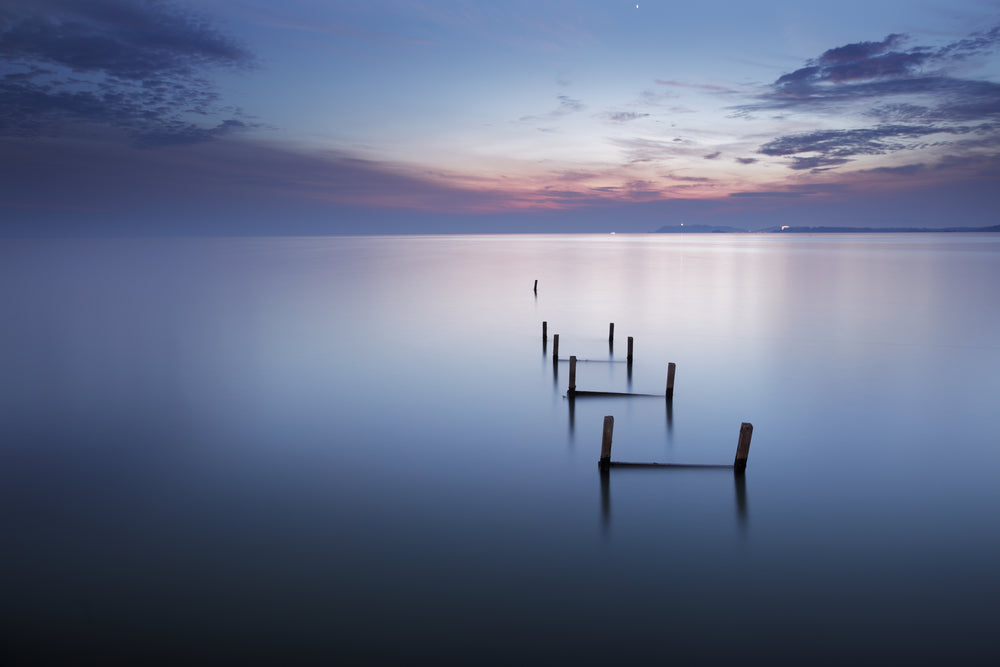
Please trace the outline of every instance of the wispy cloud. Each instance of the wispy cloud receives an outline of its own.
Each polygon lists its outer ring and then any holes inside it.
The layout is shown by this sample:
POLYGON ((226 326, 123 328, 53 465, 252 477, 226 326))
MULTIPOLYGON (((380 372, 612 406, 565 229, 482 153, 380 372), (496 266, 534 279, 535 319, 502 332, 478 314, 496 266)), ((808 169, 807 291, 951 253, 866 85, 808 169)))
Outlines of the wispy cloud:
POLYGON ((617 123, 624 123, 651 116, 649 113, 618 111, 610 111, 601 115, 602 118, 617 123))
POLYGON ((559 118, 585 110, 586 108, 582 101, 570 97, 566 95, 558 95, 556 108, 542 115, 530 115, 519 117, 518 122, 527 123, 541 121, 548 121, 559 118))
POLYGON ((686 88, 711 91, 714 92, 735 92, 731 89, 713 85, 684 83, 676 81, 661 80, 657 79, 655 82, 660 85, 664 86, 686 88))
POLYGON ((739 198, 800 198, 808 196, 815 193, 811 192, 793 191, 750 191, 746 192, 735 192, 729 193, 728 197, 739 198))
POLYGON ((0 81, 0 135, 15 136, 58 135, 72 132, 82 124, 118 127, 128 132, 138 146, 154 146, 205 141, 247 126, 243 120, 222 117, 219 98, 204 72, 213 67, 246 68, 255 65, 252 54, 213 25, 209 18, 166 0, 126 1, 122 0, 12 0, 0 13, 0 59, 4 74, 0 81))

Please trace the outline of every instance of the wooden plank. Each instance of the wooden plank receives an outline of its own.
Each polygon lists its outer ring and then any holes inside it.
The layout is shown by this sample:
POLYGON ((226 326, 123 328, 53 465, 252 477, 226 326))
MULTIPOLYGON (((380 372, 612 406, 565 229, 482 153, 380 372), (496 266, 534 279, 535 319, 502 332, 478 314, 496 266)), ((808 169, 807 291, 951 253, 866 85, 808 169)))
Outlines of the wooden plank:
POLYGON ((608 465, 611 467, 632 468, 679 468, 702 469, 718 469, 733 470, 735 466, 727 464, 695 464, 673 463, 655 463, 610 461, 608 465))
POLYGON ((662 397, 658 395, 638 393, 620 392, 593 391, 575 390, 574 395, 577 397, 662 397))

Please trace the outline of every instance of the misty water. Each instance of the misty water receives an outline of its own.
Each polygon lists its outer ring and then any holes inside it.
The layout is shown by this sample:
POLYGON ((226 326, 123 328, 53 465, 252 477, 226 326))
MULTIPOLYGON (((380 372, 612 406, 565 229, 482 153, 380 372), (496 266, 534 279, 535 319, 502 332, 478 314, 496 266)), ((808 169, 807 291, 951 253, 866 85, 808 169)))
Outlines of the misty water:
POLYGON ((597 663, 738 657, 776 663, 991 662, 1000 595, 1000 426, 997 409, 1000 392, 1000 234, 891 235, 642 235, 63 240, 0 240, 0 513, 4 652, 29 662, 58 656, 149 661, 349 659, 354 662, 597 663), (597 467, 604 416, 615 416, 613 460, 732 464, 741 422, 754 427, 746 475, 715 469, 614 469, 603 479, 597 467), (579 389, 660 394, 656 397, 567 398, 568 356, 577 355, 579 389), (662 396, 669 362, 677 363, 675 394, 669 405, 662 396), (628 336, 634 337, 634 364, 624 363, 628 336), (553 362, 553 334, 560 334, 560 361, 553 362))

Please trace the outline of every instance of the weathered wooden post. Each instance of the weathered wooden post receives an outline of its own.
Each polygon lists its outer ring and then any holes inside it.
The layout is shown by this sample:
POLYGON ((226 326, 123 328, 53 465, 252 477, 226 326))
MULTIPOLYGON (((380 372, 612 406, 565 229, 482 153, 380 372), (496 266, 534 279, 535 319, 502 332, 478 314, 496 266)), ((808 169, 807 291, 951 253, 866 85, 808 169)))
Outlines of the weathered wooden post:
POLYGON ((537 294, 538 279, 535 279, 534 284, 534 293, 537 294))
POLYGON ((606 470, 610 465, 610 461, 612 442, 614 420, 613 416, 605 416, 604 419, 601 456, 599 463, 599 467, 606 470))
POLYGON ((559 334, 554 334, 553 339, 553 358, 554 362, 558 362, 559 350, 559 334))
POLYGON ((753 428, 752 424, 745 422, 741 424, 737 450, 734 465, 734 470, 735 474, 740 475, 744 474, 746 466, 753 428))
POLYGON ((567 394, 569 398, 574 398, 576 391, 576 376, 577 356, 570 356, 569 365, 569 385, 567 394))
POLYGON ((542 337, 543 341, 547 340, 547 321, 543 321, 542 324, 542 337))
POLYGON ((614 323, 610 323, 609 332, 609 343, 613 343, 614 339, 614 323))
POLYGON ((627 366, 631 367, 633 360, 633 337, 629 336, 627 339, 627 366))
POLYGON ((668 364, 666 392, 666 400, 672 400, 674 388, 675 369, 676 365, 673 361, 668 364))

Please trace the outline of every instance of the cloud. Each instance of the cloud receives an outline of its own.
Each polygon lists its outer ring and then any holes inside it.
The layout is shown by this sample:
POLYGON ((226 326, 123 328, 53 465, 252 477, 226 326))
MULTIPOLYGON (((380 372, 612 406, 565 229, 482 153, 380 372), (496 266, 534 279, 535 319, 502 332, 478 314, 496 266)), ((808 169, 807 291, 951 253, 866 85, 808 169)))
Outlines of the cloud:
POLYGON ((951 134, 962 134, 972 131, 972 128, 942 128, 931 126, 913 126, 891 125, 847 130, 825 130, 788 135, 777 138, 761 146, 758 153, 771 156, 785 156, 803 153, 818 153, 840 157, 847 157, 861 155, 877 155, 901 149, 904 145, 900 140, 942 133, 951 134))
POLYGON ((793 85, 802 82, 814 83, 821 82, 832 82, 836 83, 890 76, 906 76, 916 70, 932 56, 924 49, 907 52, 894 51, 906 38, 901 34, 891 34, 880 42, 859 42, 828 50, 805 67, 780 77, 776 82, 777 86, 793 85))
POLYGON ((704 155, 702 159, 710 160, 714 160, 721 156, 721 151, 715 151, 715 152, 708 154, 704 155))
POLYGON ((247 68, 254 66, 254 56, 214 26, 208 18, 167 0, 13 0, 0 14, 0 60, 4 74, 0 81, 0 135, 13 136, 61 135, 84 132, 87 126, 110 126, 125 130, 137 145, 153 146, 205 141, 248 125, 234 118, 219 118, 206 127, 205 118, 220 115, 217 94, 204 73, 212 67, 247 68))
POLYGON ((601 115, 602 117, 613 122, 620 123, 630 122, 631 121, 650 116, 648 113, 630 112, 623 112, 607 112, 601 115))
POLYGON ((616 138, 611 140, 612 143, 624 149, 626 164, 633 164, 658 161, 676 157, 681 151, 674 142, 667 142, 658 140, 636 137, 634 138, 616 138))
POLYGON ((801 198, 816 193, 801 191, 752 191, 748 192, 735 192, 729 193, 728 197, 739 198, 801 198))
POLYGON ((706 183, 711 182, 715 180, 707 177, 700 177, 686 176, 678 175, 674 173, 671 173, 668 175, 671 180, 685 182, 702 183, 706 183))
POLYGON ((830 49, 798 69, 781 76, 752 103, 732 108, 739 117, 766 110, 779 110, 784 114, 805 113, 870 119, 873 125, 793 134, 778 137, 760 146, 759 154, 792 158, 786 164, 792 170, 826 171, 849 163, 859 155, 879 155, 924 149, 931 145, 960 144, 958 136, 972 134, 980 144, 992 144, 1000 139, 1000 82, 959 77, 963 64, 980 56, 987 56, 1000 48, 1000 25, 942 46, 908 46, 910 37, 894 33, 877 42, 857 42, 830 49), (939 134, 934 144, 917 139, 939 134))
POLYGON ((894 167, 880 167, 867 170, 863 170, 859 173, 866 173, 885 174, 911 176, 922 172, 927 171, 927 165, 922 163, 911 164, 894 167))
POLYGON ((559 107, 551 113, 558 115, 564 115, 580 111, 585 108, 584 104, 579 100, 577 100, 565 95, 556 96, 559 101, 559 107))
POLYGON ((671 87, 678 87, 721 92, 734 92, 729 89, 713 85, 695 84, 691 84, 674 81, 661 80, 657 79, 655 82, 660 85, 671 87))
POLYGON ((582 111, 586 108, 582 101, 570 97, 566 95, 557 95, 558 104, 557 107, 546 114, 540 115, 533 115, 523 116, 519 118, 519 122, 528 122, 544 120, 551 120, 582 111))
POLYGON ((752 158, 736 157, 736 161, 741 164, 748 165, 753 164, 759 161, 757 158, 752 158))

